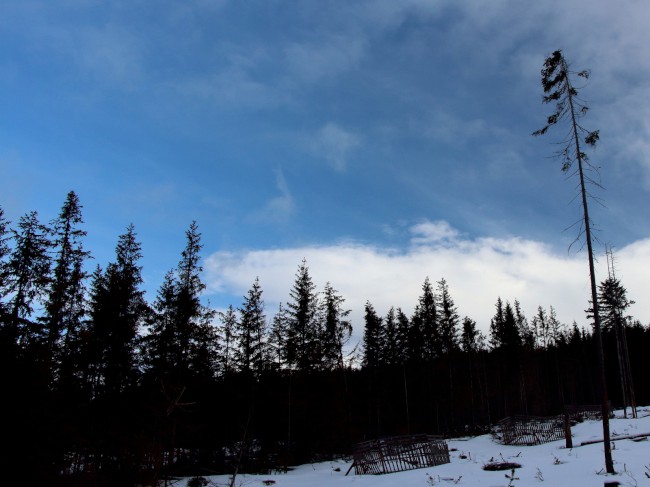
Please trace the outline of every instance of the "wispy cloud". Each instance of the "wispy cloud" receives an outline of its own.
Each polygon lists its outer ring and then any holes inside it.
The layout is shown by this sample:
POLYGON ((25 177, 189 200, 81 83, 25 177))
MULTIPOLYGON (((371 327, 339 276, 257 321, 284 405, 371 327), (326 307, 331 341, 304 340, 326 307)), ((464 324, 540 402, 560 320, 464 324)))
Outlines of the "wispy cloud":
POLYGON ((270 83, 256 78, 245 67, 237 65, 230 65, 212 74, 204 74, 196 76, 172 81, 167 84, 166 88, 172 90, 176 95, 190 100, 213 103, 217 105, 237 109, 273 109, 290 102, 290 97, 286 91, 277 87, 270 83))
POLYGON ((276 188, 280 194, 270 199, 266 204, 263 209, 253 215, 253 219, 257 221, 262 221, 280 223, 286 223, 295 212, 295 202, 283 173, 281 170, 276 170, 276 188))
POLYGON ((140 84, 144 75, 145 51, 145 42, 139 36, 119 25, 110 24, 99 27, 82 29, 73 41, 76 60, 84 71, 92 75, 94 79, 100 82, 109 82, 128 89, 140 84))
POLYGON ((335 170, 342 171, 347 168, 349 154, 361 145, 361 138, 354 133, 345 129, 333 122, 329 122, 323 126, 319 130, 310 140, 309 147, 314 156, 324 158, 335 170))
POLYGON ((320 38, 318 42, 304 43, 292 43, 284 49, 289 72, 292 77, 298 77, 304 81, 311 83, 333 78, 357 66, 364 54, 366 43, 364 38, 338 35, 328 35, 320 38))

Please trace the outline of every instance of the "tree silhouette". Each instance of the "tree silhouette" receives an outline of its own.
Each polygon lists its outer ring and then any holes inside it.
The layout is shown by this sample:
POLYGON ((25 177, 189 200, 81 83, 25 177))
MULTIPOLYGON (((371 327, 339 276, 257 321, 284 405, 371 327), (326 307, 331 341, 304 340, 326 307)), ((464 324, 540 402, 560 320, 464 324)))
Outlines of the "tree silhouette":
POLYGON ((327 282, 322 294, 321 307, 322 335, 323 356, 325 363, 325 367, 330 370, 336 368, 344 368, 343 348, 350 338, 352 331, 352 326, 348 318, 350 311, 343 308, 344 298, 327 282))
POLYGON ((285 342, 285 354, 287 362, 292 366, 296 366, 298 370, 309 371, 321 366, 322 348, 320 342, 321 335, 320 324, 318 318, 318 296, 316 292, 316 287, 310 275, 306 260, 303 260, 298 269, 293 286, 290 292, 290 299, 286 304, 287 332, 287 338, 285 342))
POLYGON ((84 264, 90 253, 83 249, 82 239, 86 236, 86 232, 78 227, 83 223, 81 211, 82 207, 78 197, 74 191, 69 191, 58 217, 51 222, 51 226, 55 253, 53 273, 45 306, 45 312, 42 318, 46 344, 52 363, 54 376, 64 373, 66 381, 71 378, 72 371, 70 365, 74 363, 77 350, 77 343, 84 313, 85 288, 84 283, 87 275, 84 269, 84 264), (66 371, 56 370, 61 367, 65 367, 66 371))
POLYGON ((38 221, 37 212, 33 211, 20 218, 17 230, 12 229, 14 244, 13 250, 10 254, 6 267, 8 275, 3 291, 4 296, 11 296, 7 304, 8 311, 2 326, 3 337, 9 346, 22 348, 35 343, 41 330, 37 329, 33 320, 30 320, 36 301, 44 296, 50 281, 50 270, 51 260, 48 252, 51 246, 48 236, 50 230, 38 221))
POLYGON ((585 79, 589 78, 589 71, 572 71, 561 50, 556 50, 545 60, 541 73, 541 80, 544 93, 543 103, 555 103, 555 110, 547 119, 546 125, 533 133, 534 137, 545 134, 549 128, 561 122, 569 124, 569 135, 562 141, 561 148, 556 155, 562 159, 562 171, 569 174, 573 168, 573 174, 579 178, 579 183, 583 214, 578 239, 584 233, 588 256, 595 337, 596 341, 602 403, 605 466, 608 473, 614 473, 610 439, 608 395, 606 386, 604 360, 598 302, 598 292, 596 282, 592 242, 591 223, 589 216, 587 183, 598 184, 586 174, 588 169, 594 169, 582 148, 582 144, 594 147, 599 138, 599 131, 589 131, 580 124, 580 120, 590 109, 581 100, 571 78, 575 76, 585 79))

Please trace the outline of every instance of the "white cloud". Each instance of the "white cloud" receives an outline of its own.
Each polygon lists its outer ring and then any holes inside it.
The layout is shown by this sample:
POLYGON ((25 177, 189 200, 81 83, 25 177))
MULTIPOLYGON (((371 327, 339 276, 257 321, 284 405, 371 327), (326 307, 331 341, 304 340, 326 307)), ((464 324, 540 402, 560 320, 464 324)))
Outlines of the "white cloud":
POLYGON ((444 221, 438 221, 434 222, 426 221, 412 227, 410 232, 414 235, 411 242, 416 245, 425 245, 436 244, 451 243, 458 237, 459 233, 458 231, 450 226, 448 222, 444 221))
MULTIPOLYGON (((560 319, 569 325, 575 320, 581 325, 587 325, 584 310, 588 307, 589 291, 587 256, 583 252, 576 255, 558 254, 543 243, 519 238, 480 238, 475 240, 461 239, 458 232, 445 222, 423 222, 411 228, 415 245, 405 251, 350 243, 325 246, 311 246, 281 249, 214 253, 206 260, 205 267, 210 291, 244 295, 257 275, 261 280, 269 315, 273 315, 277 303, 286 301, 299 263, 306 258, 312 277, 320 290, 328 280, 342 294, 351 310, 357 340, 362 336, 364 303, 369 299, 382 315, 392 306, 401 307, 406 313, 411 313, 421 292, 422 283, 427 276, 434 282, 445 278, 461 315, 475 319, 483 330, 487 331, 497 297, 510 301, 519 300, 525 313, 531 318, 539 305, 545 307, 554 306, 560 319), (443 239, 448 245, 438 245, 443 239)), ((650 238, 635 243, 617 251, 618 275, 633 300, 645 295, 645 271, 650 263, 650 238)), ((644 323, 650 322, 650 304, 639 302, 629 311, 644 323)), ((606 269, 603 257, 600 267, 599 281, 605 278, 606 269)))

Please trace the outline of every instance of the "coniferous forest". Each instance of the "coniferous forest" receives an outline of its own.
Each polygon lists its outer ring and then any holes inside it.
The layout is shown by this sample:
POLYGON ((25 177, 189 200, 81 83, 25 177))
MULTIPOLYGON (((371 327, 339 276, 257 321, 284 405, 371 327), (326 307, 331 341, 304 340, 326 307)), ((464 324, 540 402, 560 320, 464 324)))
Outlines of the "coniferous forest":
MULTIPOLYGON (((201 234, 196 222, 189 225, 178 262, 166 275, 153 301, 147 301, 143 288, 141 243, 132 224, 117 239, 113 261, 91 268, 91 249, 86 249, 82 206, 75 192, 69 192, 55 220, 42 223, 35 210, 10 223, 0 208, 0 350, 6 469, 21 473, 25 485, 154 485, 171 475, 198 475, 279 469, 302 462, 348 453, 355 442, 382 436, 418 433, 453 435, 483 431, 508 414, 559 415, 566 405, 599 403, 593 330, 559 322, 553 308, 523 311, 515 297, 495 297, 494 313, 486 335, 471 317, 460 317, 445 278, 423 281, 420 296, 413 296, 415 311, 408 317, 399 307, 378 313, 368 295, 364 318, 362 343, 351 343, 352 327, 344 297, 329 283, 317 290, 305 261, 297 264, 295 280, 278 310, 265 308, 263 284, 256 279, 242 300, 219 313, 202 302, 201 234)), ((614 405, 650 403, 650 378, 645 374, 644 353, 650 346, 650 328, 626 314, 631 302, 622 283, 612 274, 599 285, 599 304, 610 398, 614 405)))

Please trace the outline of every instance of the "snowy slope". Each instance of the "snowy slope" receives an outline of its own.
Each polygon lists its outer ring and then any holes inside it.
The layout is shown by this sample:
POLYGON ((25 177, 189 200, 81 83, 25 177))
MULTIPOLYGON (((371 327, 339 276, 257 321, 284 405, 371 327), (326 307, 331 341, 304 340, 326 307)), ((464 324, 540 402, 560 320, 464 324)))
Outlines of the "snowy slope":
MULTIPOLYGON (((628 439, 615 439, 622 436, 650 433, 650 407, 638 409, 639 419, 623 419, 621 410, 610 423, 613 443, 613 456, 617 475, 604 475, 603 443, 580 446, 581 442, 602 438, 602 424, 598 421, 588 421, 572 427, 574 449, 566 449, 564 440, 537 446, 506 446, 495 443, 489 435, 477 437, 449 440, 448 444, 451 451, 451 463, 440 466, 378 476, 369 475, 355 476, 353 471, 346 477, 350 462, 339 461, 300 466, 286 474, 268 475, 241 475, 237 477, 235 486, 252 487, 271 485, 278 487, 336 487, 353 486, 357 487, 420 486, 480 486, 493 487, 513 485, 518 487, 569 486, 603 486, 605 482, 619 481, 621 485, 638 487, 650 485, 650 440, 635 441, 628 439), (482 466, 491 461, 505 461, 520 463, 522 468, 515 470, 515 478, 512 482, 506 476, 510 471, 483 471, 482 466)), ((227 486, 230 479, 226 476, 208 477, 211 486, 227 486)), ((176 485, 185 485, 185 480, 176 485)))

